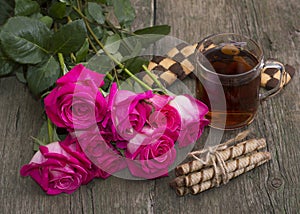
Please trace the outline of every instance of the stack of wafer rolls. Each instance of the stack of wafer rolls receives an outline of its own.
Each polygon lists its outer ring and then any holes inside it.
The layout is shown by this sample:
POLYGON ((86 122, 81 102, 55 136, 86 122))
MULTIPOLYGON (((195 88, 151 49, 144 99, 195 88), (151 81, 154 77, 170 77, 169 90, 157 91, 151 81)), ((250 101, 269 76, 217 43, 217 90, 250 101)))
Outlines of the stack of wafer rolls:
MULTIPOLYGON (((188 194, 197 194, 211 188, 219 185, 215 180, 216 176, 220 176, 221 180, 224 178, 220 175, 220 170, 218 165, 213 167, 216 157, 212 155, 208 162, 204 163, 198 160, 193 160, 187 163, 182 164, 176 167, 175 172, 176 178, 170 182, 170 186, 175 189, 177 195, 182 196, 188 194)), ((259 151, 266 147, 266 142, 263 138, 261 139, 252 139, 244 141, 228 147, 223 150, 218 151, 219 158, 220 156, 225 163, 226 169, 226 175, 228 181, 240 175, 265 163, 271 159, 271 156, 269 152, 259 151)))

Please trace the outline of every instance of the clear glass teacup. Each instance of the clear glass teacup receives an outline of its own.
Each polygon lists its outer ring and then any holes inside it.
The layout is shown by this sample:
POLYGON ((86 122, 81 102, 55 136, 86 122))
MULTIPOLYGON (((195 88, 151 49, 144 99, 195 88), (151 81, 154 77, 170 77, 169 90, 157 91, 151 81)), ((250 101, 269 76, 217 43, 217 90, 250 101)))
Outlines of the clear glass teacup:
POLYGON ((281 63, 273 60, 264 60, 264 56, 261 47, 254 41, 248 37, 232 33, 226 33, 209 36, 198 44, 198 48, 202 54, 199 58, 196 74, 198 78, 196 89, 196 94, 197 98, 206 104, 209 108, 209 112, 207 116, 211 123, 211 127, 228 130, 242 127, 251 123, 256 115, 260 101, 274 94, 280 90, 280 83, 273 89, 264 93, 260 93, 261 73, 263 69, 274 68, 279 70, 282 78, 284 67, 281 63))

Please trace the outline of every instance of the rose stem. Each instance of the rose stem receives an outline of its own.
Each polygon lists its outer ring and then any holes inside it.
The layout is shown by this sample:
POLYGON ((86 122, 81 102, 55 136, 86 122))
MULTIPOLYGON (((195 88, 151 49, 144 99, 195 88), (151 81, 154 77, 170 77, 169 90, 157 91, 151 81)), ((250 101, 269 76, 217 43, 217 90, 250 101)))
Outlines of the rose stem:
POLYGON ((106 74, 106 75, 109 80, 112 81, 114 80, 114 77, 109 73, 106 74))
POLYGON ((47 116, 47 125, 48 133, 49 143, 53 142, 53 124, 49 118, 47 116))
POLYGON ((89 43, 96 54, 98 52, 97 48, 96 48, 91 39, 89 35, 87 36, 89 43))
POLYGON ((144 70, 147 74, 161 89, 166 95, 167 93, 167 92, 165 88, 157 78, 155 78, 149 69, 144 65, 142 65, 142 66, 144 70))
POLYGON ((85 16, 79 9, 73 6, 73 8, 83 19, 85 23, 88 30, 94 39, 101 48, 109 58, 113 61, 127 74, 143 87, 148 90, 152 90, 153 89, 139 79, 134 75, 121 63, 116 59, 105 49, 103 44, 102 44, 94 33, 89 24, 86 17, 85 16))
POLYGON ((65 67, 64 58, 62 53, 58 53, 57 55, 58 55, 59 62, 62 73, 64 76, 67 72, 66 73, 67 69, 65 69, 65 67))

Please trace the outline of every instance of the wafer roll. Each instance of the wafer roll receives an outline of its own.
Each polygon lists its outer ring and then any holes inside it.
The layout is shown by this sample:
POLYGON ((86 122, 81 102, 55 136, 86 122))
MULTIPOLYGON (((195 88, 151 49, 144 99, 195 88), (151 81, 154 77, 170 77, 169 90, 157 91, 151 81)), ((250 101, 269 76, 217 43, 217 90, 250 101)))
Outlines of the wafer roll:
POLYGON ((177 187, 175 190, 177 195, 179 196, 183 196, 188 194, 189 192, 190 194, 190 189, 187 187, 177 187))
MULTIPOLYGON (((184 195, 185 194, 190 193, 194 195, 202 192, 216 186, 216 183, 211 180, 210 180, 194 185, 188 188, 190 190, 185 190, 177 191, 176 189, 176 193, 178 194, 180 193, 184 195)), ((230 180, 240 175, 257 167, 265 163, 269 160, 270 160, 270 156, 269 154, 269 158, 257 163, 258 164, 251 165, 245 168, 229 173, 228 176, 229 180, 230 180)), ((186 188, 188 187, 183 187, 186 188)))
MULTIPOLYGON (((223 160, 226 161, 230 159, 235 158, 237 157, 263 148, 266 147, 266 140, 262 138, 263 139, 253 139, 245 141, 244 141, 233 146, 229 147, 222 151, 218 151, 223 160)), ((197 160, 194 160, 187 163, 180 165, 175 168, 175 174, 178 176, 188 174, 188 173, 197 171, 203 168, 204 167, 212 165, 213 161, 209 161, 206 165, 197 160)), ((179 178, 178 181, 180 180, 179 178)))
MULTIPOLYGON (((183 186, 181 187, 175 187, 175 191, 178 196, 182 196, 186 195, 190 193, 194 195, 202 192, 216 186, 216 184, 213 180, 209 180, 192 186, 190 187, 183 186)), ((270 154, 268 158, 258 163, 238 170, 230 173, 228 175, 229 180, 233 179, 233 178, 237 177, 242 174, 255 168, 265 163, 270 160, 270 154)))
MULTIPOLYGON (((229 173, 242 169, 251 165, 254 165, 264 160, 269 159, 270 154, 267 152, 257 152, 247 156, 241 157, 237 159, 229 161, 228 164, 226 161, 227 173, 229 173)), ((213 167, 211 167, 202 170, 198 172, 192 173, 184 177, 184 186, 188 186, 186 187, 192 186, 211 179, 215 176, 219 176, 218 174, 216 175, 214 174, 216 173, 213 167)))

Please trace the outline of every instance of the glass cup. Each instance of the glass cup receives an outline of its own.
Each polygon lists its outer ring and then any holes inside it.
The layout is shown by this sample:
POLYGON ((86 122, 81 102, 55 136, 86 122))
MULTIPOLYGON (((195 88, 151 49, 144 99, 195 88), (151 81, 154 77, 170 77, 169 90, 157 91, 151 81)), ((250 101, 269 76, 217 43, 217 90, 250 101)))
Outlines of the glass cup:
POLYGON ((261 47, 256 42, 251 39, 241 35, 230 33, 224 33, 210 36, 201 41, 198 45, 198 50, 202 53, 198 58, 196 73, 197 78, 196 87, 196 97, 203 102, 209 107, 209 112, 206 117, 210 120, 210 125, 215 128, 229 130, 242 127, 251 123, 256 115, 260 101, 276 93, 280 90, 280 83, 284 70, 284 66, 279 62, 272 60, 265 61, 261 47), (261 75, 262 69, 273 68, 280 70, 281 74, 279 84, 273 89, 261 94, 260 89, 261 75))

